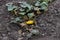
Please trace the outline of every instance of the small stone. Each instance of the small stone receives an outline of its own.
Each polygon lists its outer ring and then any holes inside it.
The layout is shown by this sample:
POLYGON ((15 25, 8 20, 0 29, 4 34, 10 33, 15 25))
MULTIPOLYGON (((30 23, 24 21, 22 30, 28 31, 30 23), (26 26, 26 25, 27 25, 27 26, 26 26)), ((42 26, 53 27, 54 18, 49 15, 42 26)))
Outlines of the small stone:
POLYGON ((45 34, 42 34, 43 37, 45 34))
POLYGON ((31 38, 32 34, 33 33, 30 33, 26 35, 28 36, 26 37, 31 38))
POLYGON ((5 35, 7 34, 2 34, 3 37, 7 36, 5 35))
POLYGON ((25 34, 23 31, 22 35, 24 36, 25 34))
POLYGON ((3 37, 2 40, 9 40, 8 37, 3 37))
POLYGON ((23 32, 20 30, 19 29, 18 34, 21 34, 23 32))
POLYGON ((22 37, 20 38, 16 39, 18 40, 22 40, 24 38, 22 37))

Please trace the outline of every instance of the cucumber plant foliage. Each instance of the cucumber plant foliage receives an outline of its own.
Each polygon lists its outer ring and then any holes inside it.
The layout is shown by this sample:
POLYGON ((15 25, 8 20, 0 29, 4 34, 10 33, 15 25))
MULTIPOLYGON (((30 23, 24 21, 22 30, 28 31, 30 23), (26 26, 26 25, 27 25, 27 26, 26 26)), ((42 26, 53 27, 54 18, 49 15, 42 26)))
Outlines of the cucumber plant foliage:
POLYGON ((32 31, 31 30, 30 31, 28 27, 25 26, 24 24, 26 24, 26 25, 35 25, 35 22, 36 22, 35 17, 45 12, 48 11, 48 4, 49 4, 49 2, 52 2, 53 0, 39 0, 34 2, 33 4, 30 4, 26 2, 17 2, 17 5, 16 5, 12 2, 6 4, 7 10, 8 12, 10 12, 10 14, 13 14, 14 17, 14 19, 12 19, 10 23, 16 23, 20 25, 22 23, 23 27, 25 27, 26 30, 28 29, 29 32, 29 34, 27 35, 29 37, 32 36, 32 34, 39 34, 39 30, 35 30, 35 29, 33 29, 32 27, 31 28, 32 28, 32 31), (23 23, 24 23, 24 24, 23 23))

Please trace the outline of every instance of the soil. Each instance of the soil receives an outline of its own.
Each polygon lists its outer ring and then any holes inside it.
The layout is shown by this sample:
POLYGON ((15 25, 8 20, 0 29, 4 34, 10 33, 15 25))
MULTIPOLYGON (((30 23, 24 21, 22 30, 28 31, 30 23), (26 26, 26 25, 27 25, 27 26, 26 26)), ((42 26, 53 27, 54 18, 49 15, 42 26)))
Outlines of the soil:
MULTIPOLYGON (((48 9, 49 9, 47 13, 43 14, 36 18, 36 19, 38 23, 37 25, 41 28, 40 29, 41 33, 40 31, 41 35, 37 36, 34 36, 30 39, 28 40, 60 40, 60 0, 55 0, 55 1, 49 4, 48 9)), ((21 28, 17 25, 8 23, 12 20, 10 19, 14 17, 13 16, 7 12, 5 4, 9 2, 11 2, 15 1, 16 2, 21 0, 1 0, 0 1, 0 40, 20 40, 20 35, 19 37, 18 30, 21 28)), ((29 1, 27 0, 25 0, 25 1, 29 1)), ((22 39, 25 40, 27 39, 22 39)), ((22 0, 23 2, 24 0, 22 0)))

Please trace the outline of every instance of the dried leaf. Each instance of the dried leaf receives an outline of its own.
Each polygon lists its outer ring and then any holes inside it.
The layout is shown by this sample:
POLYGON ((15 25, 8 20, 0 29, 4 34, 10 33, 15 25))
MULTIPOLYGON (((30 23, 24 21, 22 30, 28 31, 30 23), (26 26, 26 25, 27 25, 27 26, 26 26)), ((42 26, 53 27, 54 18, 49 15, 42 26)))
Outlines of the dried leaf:
POLYGON ((21 36, 22 30, 18 30, 18 34, 20 34, 21 36))
POLYGON ((28 20, 29 19, 26 15, 22 18, 24 18, 24 20, 28 20))
POLYGON ((20 23, 20 24, 22 27, 27 25, 24 23, 20 23))
POLYGON ((14 9, 14 13, 17 17, 18 14, 19 13, 15 10, 14 9))
POLYGON ((38 15, 41 14, 41 13, 38 9, 37 12, 38 15))

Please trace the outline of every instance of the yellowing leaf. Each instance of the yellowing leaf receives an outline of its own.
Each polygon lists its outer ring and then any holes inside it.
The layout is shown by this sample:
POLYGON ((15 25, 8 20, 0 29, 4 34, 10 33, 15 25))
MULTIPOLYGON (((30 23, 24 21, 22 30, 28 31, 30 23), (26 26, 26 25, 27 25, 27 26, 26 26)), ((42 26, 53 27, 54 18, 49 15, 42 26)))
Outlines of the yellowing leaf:
POLYGON ((25 23, 27 24, 33 24, 35 22, 32 20, 30 20, 25 23))

